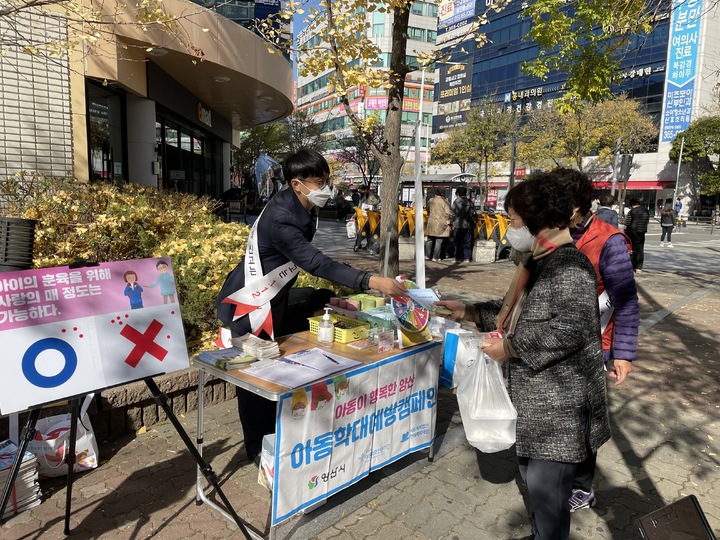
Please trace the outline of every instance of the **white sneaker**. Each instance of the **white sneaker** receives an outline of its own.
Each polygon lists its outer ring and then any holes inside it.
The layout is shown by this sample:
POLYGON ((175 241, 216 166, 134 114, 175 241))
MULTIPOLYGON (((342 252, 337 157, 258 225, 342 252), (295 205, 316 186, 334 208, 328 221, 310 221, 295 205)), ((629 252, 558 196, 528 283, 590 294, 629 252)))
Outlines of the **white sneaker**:
POLYGON ((666 244, 666 247, 671 248, 673 248, 674 247, 672 243, 670 242, 666 244))
POLYGON ((660 245, 660 247, 665 247, 665 242, 661 242, 660 245))

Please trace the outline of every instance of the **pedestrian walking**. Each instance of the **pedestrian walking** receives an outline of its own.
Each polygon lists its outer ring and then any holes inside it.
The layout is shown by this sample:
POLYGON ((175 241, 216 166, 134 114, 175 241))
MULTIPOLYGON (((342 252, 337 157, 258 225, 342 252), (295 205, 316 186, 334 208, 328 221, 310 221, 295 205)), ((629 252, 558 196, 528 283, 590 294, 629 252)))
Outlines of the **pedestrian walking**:
POLYGON ((428 240, 426 244, 426 259, 431 259, 435 261, 441 260, 446 256, 448 240, 450 236, 452 220, 450 218, 451 210, 442 190, 438 188, 434 191, 434 196, 430 198, 427 204, 428 213, 427 228, 427 234, 428 240))
POLYGON ((599 203, 600 205, 595 212, 597 218, 617 228, 618 226, 618 212, 612 208, 612 207, 615 202, 614 196, 609 194, 599 197, 599 203))
POLYGON ((669 203, 662 209, 660 222, 661 226, 661 247, 666 247, 673 248, 672 239, 672 233, 675 226, 676 218, 676 212, 669 203), (667 242, 665 241, 667 237, 667 242))
POLYGON ((477 216, 473 204, 467 197, 467 188, 461 187, 456 190, 456 197, 451 206, 451 217, 454 226, 453 233, 455 244, 455 257, 454 262, 458 263, 463 262, 470 262, 472 255, 472 246, 473 234, 477 216))
POLYGON ((647 210, 636 197, 630 200, 631 209, 625 219, 625 232, 632 244, 631 259, 634 272, 641 273, 644 261, 644 245, 650 216, 647 210))

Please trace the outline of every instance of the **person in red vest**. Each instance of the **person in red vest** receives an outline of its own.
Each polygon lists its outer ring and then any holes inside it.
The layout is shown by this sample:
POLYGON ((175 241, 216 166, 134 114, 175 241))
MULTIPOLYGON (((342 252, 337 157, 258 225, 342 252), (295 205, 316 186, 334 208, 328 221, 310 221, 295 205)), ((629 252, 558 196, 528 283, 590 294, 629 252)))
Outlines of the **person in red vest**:
MULTIPOLYGON (((590 211, 593 195, 593 184, 587 175, 573 169, 557 168, 554 172, 561 177, 572 200, 575 213, 571 222, 571 233, 577 248, 588 257, 595 270, 598 283, 598 298, 601 314, 601 325, 603 352, 609 376, 615 379, 615 385, 622 384, 632 369, 632 361, 636 359, 639 321, 639 309, 637 291, 630 254, 631 242, 620 230, 599 219, 590 211)), ((579 465, 570 500, 571 511, 595 506, 596 500, 593 484, 597 457, 595 453, 579 465)))

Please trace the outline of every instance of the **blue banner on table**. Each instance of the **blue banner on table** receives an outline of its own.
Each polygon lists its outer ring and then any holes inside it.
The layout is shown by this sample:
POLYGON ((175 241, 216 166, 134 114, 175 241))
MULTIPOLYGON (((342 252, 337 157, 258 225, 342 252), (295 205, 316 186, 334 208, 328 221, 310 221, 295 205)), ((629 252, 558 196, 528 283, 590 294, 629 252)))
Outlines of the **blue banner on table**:
POLYGON ((439 373, 440 343, 433 342, 386 359, 283 395, 279 400, 272 511, 273 526, 367 476, 372 471, 380 468, 412 452, 429 447, 433 443, 437 406, 437 388, 439 373))

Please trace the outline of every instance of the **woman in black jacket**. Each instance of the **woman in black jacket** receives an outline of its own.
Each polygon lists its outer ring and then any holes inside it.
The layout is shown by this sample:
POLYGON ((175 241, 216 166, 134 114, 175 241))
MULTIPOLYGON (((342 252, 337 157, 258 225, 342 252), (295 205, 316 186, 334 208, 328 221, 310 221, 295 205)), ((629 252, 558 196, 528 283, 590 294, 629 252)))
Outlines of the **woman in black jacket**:
POLYGON ((642 271, 644 260, 644 249, 645 237, 649 222, 649 211, 642 205, 638 199, 634 198, 630 200, 631 209, 625 219, 625 232, 632 244, 631 258, 633 269, 637 274, 642 271))
POLYGON ((662 230, 661 235, 661 247, 667 247, 672 248, 673 246, 671 239, 676 220, 676 213, 670 204, 666 204, 661 213, 661 218, 660 222, 662 230), (667 244, 665 241, 667 236, 667 244))

